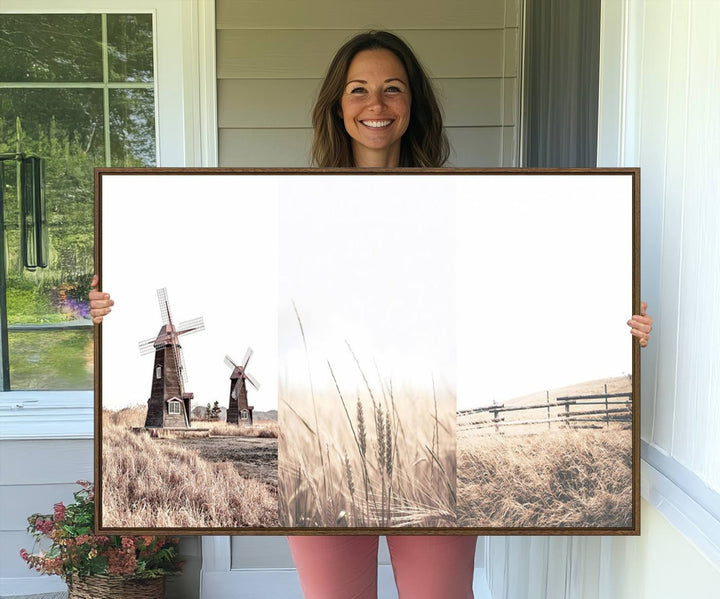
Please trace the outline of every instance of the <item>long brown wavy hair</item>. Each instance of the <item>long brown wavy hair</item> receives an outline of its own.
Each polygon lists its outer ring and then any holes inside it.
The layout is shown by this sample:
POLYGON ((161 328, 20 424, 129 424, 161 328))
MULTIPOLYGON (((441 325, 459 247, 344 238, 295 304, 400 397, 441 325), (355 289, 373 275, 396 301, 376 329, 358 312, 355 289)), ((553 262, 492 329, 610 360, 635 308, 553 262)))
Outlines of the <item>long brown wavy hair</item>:
POLYGON ((312 149, 313 163, 320 167, 355 167, 352 151, 351 139, 345 129, 340 109, 340 100, 345 86, 348 68, 355 55, 364 50, 383 49, 393 52, 403 64, 408 77, 412 100, 409 125, 401 140, 400 167, 439 167, 445 163, 449 155, 449 144, 442 127, 442 112, 435 96, 431 82, 409 46, 397 36, 387 31, 370 31, 357 35, 344 44, 337 52, 330 64, 313 110, 312 119, 314 134, 312 149))

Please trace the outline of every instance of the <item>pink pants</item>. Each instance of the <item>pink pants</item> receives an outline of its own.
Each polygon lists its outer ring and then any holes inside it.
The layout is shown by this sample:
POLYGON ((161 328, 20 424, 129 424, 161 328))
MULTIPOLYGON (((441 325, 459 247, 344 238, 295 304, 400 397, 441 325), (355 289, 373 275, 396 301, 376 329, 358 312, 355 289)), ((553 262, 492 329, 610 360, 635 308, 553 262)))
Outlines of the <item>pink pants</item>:
MULTIPOLYGON (((387 538, 399 599, 473 599, 472 585, 476 536, 388 536, 387 538)), ((305 599, 375 599, 377 595, 377 566, 378 536, 300 536, 288 538, 291 551, 299 576, 305 599)))

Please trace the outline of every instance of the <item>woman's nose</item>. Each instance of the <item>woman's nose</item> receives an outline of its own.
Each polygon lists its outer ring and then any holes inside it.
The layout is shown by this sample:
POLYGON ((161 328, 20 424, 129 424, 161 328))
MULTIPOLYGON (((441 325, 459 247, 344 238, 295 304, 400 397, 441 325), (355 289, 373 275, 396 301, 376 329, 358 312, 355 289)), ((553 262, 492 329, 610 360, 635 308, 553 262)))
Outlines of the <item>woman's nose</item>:
POLYGON ((384 98, 381 89, 370 93, 368 99, 368 103, 369 107, 374 108, 382 108, 384 105, 384 98))

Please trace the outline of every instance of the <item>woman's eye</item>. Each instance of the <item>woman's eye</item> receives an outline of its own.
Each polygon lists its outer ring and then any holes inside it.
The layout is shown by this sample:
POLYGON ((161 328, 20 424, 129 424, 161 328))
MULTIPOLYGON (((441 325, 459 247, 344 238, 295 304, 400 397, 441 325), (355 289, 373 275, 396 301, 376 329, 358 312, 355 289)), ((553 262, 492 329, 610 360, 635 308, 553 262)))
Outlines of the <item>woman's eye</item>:
POLYGON ((390 86, 385 89, 386 92, 395 93, 399 93, 402 91, 399 87, 395 86, 390 86))
POLYGON ((361 87, 353 87, 355 88, 351 88, 350 93, 353 94, 361 94, 366 92, 365 88, 361 87))

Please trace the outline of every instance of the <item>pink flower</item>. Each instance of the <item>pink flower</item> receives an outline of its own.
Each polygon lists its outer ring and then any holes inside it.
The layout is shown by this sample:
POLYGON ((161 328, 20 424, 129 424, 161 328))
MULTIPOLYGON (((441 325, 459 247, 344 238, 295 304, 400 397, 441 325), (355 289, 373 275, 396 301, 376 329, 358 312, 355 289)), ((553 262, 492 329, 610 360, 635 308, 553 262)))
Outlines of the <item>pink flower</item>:
POLYGON ((129 575, 134 573, 137 566, 137 561, 134 552, 123 549, 110 549, 108 552, 108 574, 125 575, 129 575))
POLYGON ((66 513, 66 508, 62 502, 54 504, 54 522, 64 521, 66 513))
POLYGON ((35 527, 40 533, 47 534, 53 527, 53 522, 50 520, 45 520, 41 518, 38 518, 35 523, 35 527))
POLYGON ((133 538, 129 537, 122 537, 121 542, 123 548, 127 549, 131 549, 135 548, 135 542, 133 538))
POLYGON ((22 548, 20 551, 20 555, 22 559, 26 562, 30 561, 29 560, 29 555, 26 549, 22 548))

